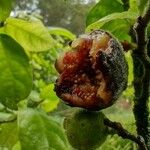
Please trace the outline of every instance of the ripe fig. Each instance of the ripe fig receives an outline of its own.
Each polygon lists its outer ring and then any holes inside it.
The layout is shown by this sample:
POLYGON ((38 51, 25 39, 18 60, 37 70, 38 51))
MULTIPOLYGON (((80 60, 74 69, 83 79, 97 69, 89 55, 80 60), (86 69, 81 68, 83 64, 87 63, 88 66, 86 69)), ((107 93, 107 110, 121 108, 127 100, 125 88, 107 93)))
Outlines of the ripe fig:
POLYGON ((128 69, 126 60, 123 52, 123 48, 119 41, 113 37, 110 33, 102 30, 96 30, 89 33, 82 35, 71 43, 71 50, 67 52, 62 56, 56 60, 55 66, 60 75, 57 80, 55 86, 55 90, 58 97, 59 97, 69 105, 76 107, 80 107, 85 108, 91 110, 98 110, 109 107, 113 104, 115 100, 117 100, 119 96, 126 87, 127 83, 128 69))
POLYGON ((101 112, 97 112, 82 110, 80 109, 75 111, 66 118, 65 118, 64 122, 64 126, 69 143, 75 148, 79 150, 94 150, 99 147, 105 142, 107 135, 107 130, 108 128, 103 124, 104 114, 101 112))

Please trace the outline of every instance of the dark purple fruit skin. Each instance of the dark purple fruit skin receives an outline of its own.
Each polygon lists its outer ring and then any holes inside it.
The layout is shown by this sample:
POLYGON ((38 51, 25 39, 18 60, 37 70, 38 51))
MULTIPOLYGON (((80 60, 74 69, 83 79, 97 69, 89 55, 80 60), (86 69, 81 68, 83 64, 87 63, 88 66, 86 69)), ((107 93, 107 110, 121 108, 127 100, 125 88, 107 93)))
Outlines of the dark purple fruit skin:
MULTIPOLYGON (((113 38, 111 42, 112 48, 113 49, 111 53, 109 54, 107 54, 101 51, 99 53, 99 57, 97 57, 97 64, 100 64, 100 67, 102 67, 104 71, 104 73, 108 75, 109 76, 111 81, 109 82, 109 86, 108 88, 112 91, 113 95, 111 102, 107 107, 112 105, 118 98, 122 92, 126 89, 127 85, 128 77, 128 67, 124 54, 123 48, 121 44, 114 38, 113 38)), ((104 108, 106 107, 102 107, 100 108, 104 108)))
MULTIPOLYGON (((109 80, 107 85, 107 89, 112 92, 112 96, 107 104, 103 104, 98 101, 96 101, 94 105, 88 105, 82 106, 74 105, 74 103, 69 103, 65 102, 69 105, 73 107, 81 107, 89 110, 93 110, 95 111, 103 109, 108 107, 115 103, 113 102, 116 101, 122 92, 127 87, 128 69, 127 63, 125 59, 123 48, 119 41, 109 33, 105 31, 101 30, 96 30, 86 35, 89 36, 91 38, 96 38, 97 36, 98 35, 104 33, 111 37, 111 40, 109 41, 111 46, 111 52, 109 53, 104 52, 106 51, 98 51, 96 58, 96 65, 97 69, 101 70, 104 76, 109 77, 109 80)), ((70 92, 70 89, 67 87, 71 87, 73 85, 67 85, 71 83, 66 83, 66 85, 58 85, 57 82, 59 81, 57 80, 55 85, 55 89, 57 96, 61 98, 61 94, 65 92, 70 92)))

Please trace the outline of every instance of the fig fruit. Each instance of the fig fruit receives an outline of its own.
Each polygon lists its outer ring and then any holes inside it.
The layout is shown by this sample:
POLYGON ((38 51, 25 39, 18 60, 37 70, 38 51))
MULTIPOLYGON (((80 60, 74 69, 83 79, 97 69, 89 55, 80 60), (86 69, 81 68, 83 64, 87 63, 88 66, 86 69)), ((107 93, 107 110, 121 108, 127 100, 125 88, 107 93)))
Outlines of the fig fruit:
POLYGON ((111 106, 114 102, 119 96, 126 87, 127 83, 128 69, 124 54, 122 45, 109 33, 105 31, 101 30, 96 30, 89 33, 85 34, 74 40, 71 45, 71 50, 66 53, 56 60, 55 66, 60 75, 57 80, 55 85, 55 89, 57 96, 67 103, 69 105, 76 107, 80 107, 85 108, 91 110, 99 110, 111 106))
POLYGON ((102 112, 97 112, 82 110, 81 111, 80 109, 75 111, 66 118, 65 118, 64 122, 64 126, 69 143, 75 148, 79 150, 94 150, 102 145, 105 141, 108 134, 107 133, 107 127, 104 125, 103 120, 105 116, 104 115, 102 112))

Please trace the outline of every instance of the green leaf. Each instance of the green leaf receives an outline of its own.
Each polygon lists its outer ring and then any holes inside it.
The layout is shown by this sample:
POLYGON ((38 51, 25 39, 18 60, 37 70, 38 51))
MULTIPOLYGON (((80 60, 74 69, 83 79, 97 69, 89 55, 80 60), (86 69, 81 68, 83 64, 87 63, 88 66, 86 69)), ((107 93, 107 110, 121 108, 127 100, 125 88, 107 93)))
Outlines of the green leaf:
POLYGON ((21 150, 21 146, 19 141, 13 146, 12 150, 21 150))
POLYGON ((50 34, 54 35, 58 35, 63 36, 71 40, 75 39, 76 36, 71 32, 68 30, 63 28, 55 27, 49 27, 48 29, 50 34))
POLYGON ((0 22, 5 21, 7 17, 9 17, 12 7, 12 4, 13 0, 0 0, 0 22))
POLYGON ((16 121, 14 122, 4 123, 0 125, 0 150, 4 150, 6 149, 11 150, 14 145, 15 145, 18 140, 18 136, 17 132, 18 134, 17 127, 17 123, 16 121))
POLYGON ((128 84, 132 84, 133 82, 133 77, 134 79, 133 74, 133 62, 132 57, 130 52, 128 52, 127 54, 126 52, 126 56, 125 54, 128 65, 129 69, 128 72, 129 70, 128 79, 128 84))
POLYGON ((5 110, 5 106, 0 103, 0 112, 6 111, 5 110))
POLYGON ((21 100, 25 99, 29 94, 31 90, 32 86, 32 79, 31 68, 29 64, 29 60, 23 49, 17 42, 7 35, 1 34, 0 35, 0 62, 1 60, 0 67, 1 72, 0 77, 0 102, 4 105, 12 109, 17 109, 17 103, 21 100))
POLYGON ((129 3, 130 7, 129 5, 129 11, 135 12, 135 13, 139 14, 138 5, 138 4, 137 0, 130 0, 129 3))
POLYGON ((132 57, 130 52, 128 52, 127 54, 126 52, 126 56, 125 54, 128 65, 128 73, 129 71, 128 76, 128 86, 126 90, 124 91, 122 95, 126 98, 130 99, 128 100, 133 100, 134 96, 134 89, 132 84, 133 82, 133 62, 132 57))
POLYGON ((102 26, 101 29, 107 30, 113 34, 118 40, 119 38, 119 41, 125 41, 123 40, 130 41, 131 41, 131 37, 129 36, 130 26, 129 22, 126 20, 121 19, 118 19, 110 21, 102 26))
POLYGON ((16 119, 16 114, 9 113, 1 112, 0 113, 0 123, 3 122, 1 123, 5 122, 9 122, 12 121, 16 119))
POLYGON ((128 21, 131 20, 132 21, 136 19, 138 14, 137 14, 133 12, 124 11, 126 12, 117 13, 113 13, 109 15, 104 17, 93 23, 87 27, 86 31, 89 31, 95 29, 99 29, 107 23, 113 20, 120 19, 128 19, 128 21))
POLYGON ((86 24, 87 26, 103 17, 108 15, 112 13, 118 12, 122 12, 123 11, 123 7, 122 3, 121 3, 117 0, 100 0, 91 10, 88 14, 86 21, 86 24))
POLYGON ((47 99, 47 98, 55 101, 57 98, 58 100, 58 98, 53 90, 54 88, 54 84, 51 84, 47 85, 41 89, 40 97, 43 99, 47 99))
POLYGON ((138 4, 138 8, 140 12, 141 15, 145 10, 147 6, 148 0, 137 0, 138 4))
POLYGON ((59 101, 58 97, 57 97, 55 92, 53 91, 54 87, 54 84, 50 84, 48 85, 47 85, 43 88, 41 89, 40 96, 42 100, 45 100, 41 103, 41 107, 47 112, 49 112, 55 109, 57 106, 59 102, 59 101))
POLYGON ((34 20, 28 21, 20 19, 12 18, 8 18, 4 27, 4 32, 14 38, 27 52, 31 51, 36 52, 45 51, 53 47, 53 40, 48 31, 40 21, 34 20))
POLYGON ((58 123, 56 123, 53 119, 53 118, 47 116, 45 113, 35 109, 28 108, 28 109, 20 111, 18 117, 19 121, 18 122, 19 132, 19 136, 22 149, 23 150, 53 150, 51 149, 58 150, 67 150, 68 148, 66 138, 63 130, 58 123))
POLYGON ((27 102, 27 106, 30 107, 34 108, 38 106, 41 102, 41 100, 39 96, 39 92, 35 90, 32 90, 29 96, 28 97, 27 102))

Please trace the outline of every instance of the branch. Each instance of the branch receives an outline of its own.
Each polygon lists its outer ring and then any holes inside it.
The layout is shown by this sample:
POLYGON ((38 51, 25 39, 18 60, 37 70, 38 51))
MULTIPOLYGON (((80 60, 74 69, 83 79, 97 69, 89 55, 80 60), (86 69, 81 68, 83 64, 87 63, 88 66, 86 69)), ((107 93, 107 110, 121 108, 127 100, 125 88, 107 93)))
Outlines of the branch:
POLYGON ((122 127, 121 123, 117 122, 113 122, 111 121, 107 118, 104 119, 104 124, 107 126, 113 128, 116 132, 117 130, 117 134, 124 139, 129 139, 133 141, 138 144, 140 149, 143 150, 147 150, 147 148, 145 144, 144 140, 141 136, 137 136, 137 137, 134 135, 130 133, 125 129, 122 127))
MULTIPOLYGON (((133 81, 135 92, 134 104, 134 108, 133 110, 136 122, 137 132, 137 134, 143 137, 145 141, 147 148, 150 149, 150 128, 148 103, 150 87, 150 57, 148 56, 148 52, 147 50, 148 46, 147 28, 150 21, 150 0, 149 0, 147 5, 147 9, 144 15, 138 17, 133 29, 134 29, 135 33, 135 36, 137 45, 137 49, 134 50, 132 54, 133 62, 134 70, 133 68, 134 74, 134 81, 133 81)), ((146 8, 146 3, 145 6, 146 8)))
POLYGON ((142 55, 144 60, 149 66, 150 64, 150 59, 147 53, 147 46, 148 42, 147 33, 147 28, 148 24, 150 21, 150 3, 149 1, 148 6, 146 13, 145 12, 144 16, 140 16, 137 18, 137 22, 135 24, 133 28, 135 32, 137 44, 137 48, 136 51, 137 53, 141 54, 141 57, 142 55))

